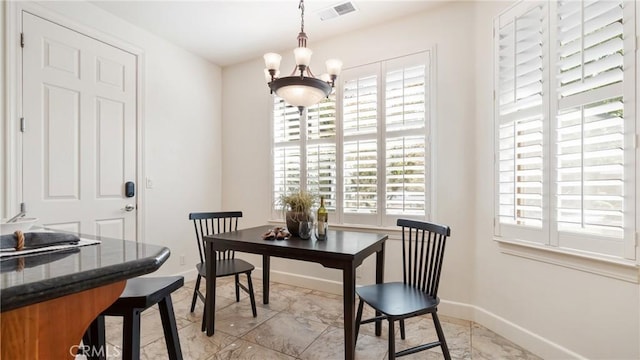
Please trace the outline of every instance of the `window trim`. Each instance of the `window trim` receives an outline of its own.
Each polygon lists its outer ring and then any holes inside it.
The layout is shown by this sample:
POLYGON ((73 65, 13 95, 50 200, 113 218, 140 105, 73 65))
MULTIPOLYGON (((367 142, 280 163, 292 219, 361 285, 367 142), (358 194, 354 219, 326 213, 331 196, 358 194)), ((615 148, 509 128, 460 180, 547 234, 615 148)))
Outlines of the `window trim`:
MULTIPOLYGON (((505 254, 579 270, 634 283, 640 283, 640 249, 638 245, 637 227, 640 222, 640 210, 638 212, 637 181, 640 177, 640 166, 636 163, 640 157, 640 149, 636 144, 640 123, 637 96, 640 91, 640 85, 636 78, 640 64, 637 39, 640 31, 636 32, 633 27, 640 21, 640 7, 631 1, 623 0, 625 5, 635 7, 624 14, 631 14, 631 20, 624 24, 624 34, 632 34, 632 41, 625 40, 625 48, 628 44, 631 49, 625 50, 632 54, 624 57, 624 67, 631 73, 625 74, 626 80, 620 85, 625 95, 625 118, 636 119, 625 123, 625 145, 634 144, 625 147, 624 152, 631 159, 625 163, 625 183, 633 183, 625 188, 625 196, 630 196, 632 200, 626 202, 624 218, 625 223, 630 224, 625 230, 625 236, 622 240, 624 249, 622 257, 612 256, 554 245, 551 232, 543 234, 548 238, 541 242, 525 240, 509 231, 509 224, 500 224, 497 217, 499 204, 498 199, 497 163, 498 159, 497 146, 497 133, 499 117, 499 104, 496 100, 499 79, 498 48, 496 44, 501 17, 524 13, 540 2, 529 2, 519 1, 500 13, 494 18, 493 37, 493 87, 494 91, 493 114, 494 137, 493 141, 494 165, 494 215, 493 240, 497 242, 499 250, 505 254)), ((544 50, 549 57, 555 48, 551 41, 556 38, 550 34, 546 38, 547 44, 543 44, 544 50)), ((555 111, 559 108, 558 104, 549 104, 543 108, 545 118, 551 116, 555 117, 555 111)), ((548 173, 551 144, 544 148, 546 176, 552 179, 548 173)), ((548 76, 544 79, 550 83, 543 88, 548 92, 556 86, 556 76, 548 76)), ((555 123, 555 119, 546 119, 544 136, 549 139, 551 128, 555 123)), ((556 23, 552 10, 556 8, 550 6, 547 12, 549 27, 556 23)), ((548 59, 544 65, 552 70, 556 67, 548 59)), ((543 232, 550 221, 548 216, 543 222, 543 232)), ((547 213, 554 213, 554 209, 546 209, 547 213)), ((554 102, 556 98, 542 101, 554 102)), ((554 196, 549 191, 545 197, 554 196)), ((551 220, 555 219, 555 214, 551 215, 551 220)))
MULTIPOLYGON (((427 165, 427 170, 425 174, 425 192, 428 199, 428 203, 425 209, 425 216, 405 215, 385 215, 378 212, 377 216, 382 218, 386 217, 386 221, 381 220, 374 224, 345 222, 342 201, 336 201, 336 210, 333 215, 335 225, 347 229, 392 229, 391 222, 395 225, 396 218, 410 218, 420 220, 433 221, 437 204, 436 185, 437 162, 435 156, 437 144, 433 135, 437 133, 437 118, 436 114, 437 96, 436 92, 437 68, 436 64, 437 54, 436 44, 418 51, 389 58, 381 58, 369 63, 361 64, 343 69, 348 70, 373 64, 377 64, 384 71, 383 63, 397 59, 421 55, 425 57, 427 85, 425 91, 427 92, 426 101, 428 107, 424 117, 428 123, 424 128, 425 138, 428 144, 426 148, 425 161, 427 165)), ((280 224, 284 222, 284 213, 274 207, 273 200, 274 178, 273 174, 274 166, 274 154, 275 148, 273 140, 274 130, 273 95, 266 94, 270 100, 266 102, 269 116, 270 154, 270 198, 268 211, 271 218, 268 222, 280 224)), ((336 135, 336 157, 342 157, 344 141, 343 131, 339 130, 336 135)), ((337 86, 335 93, 336 98, 335 103, 336 109, 342 109, 342 86, 337 86)), ((342 129, 342 114, 336 117, 336 129, 342 129)), ((343 179, 343 167, 336 167, 336 178, 343 179)), ((338 182, 336 194, 337 198, 341 197, 343 184, 338 182)), ((384 91, 378 93, 378 100, 384 97, 384 91)))

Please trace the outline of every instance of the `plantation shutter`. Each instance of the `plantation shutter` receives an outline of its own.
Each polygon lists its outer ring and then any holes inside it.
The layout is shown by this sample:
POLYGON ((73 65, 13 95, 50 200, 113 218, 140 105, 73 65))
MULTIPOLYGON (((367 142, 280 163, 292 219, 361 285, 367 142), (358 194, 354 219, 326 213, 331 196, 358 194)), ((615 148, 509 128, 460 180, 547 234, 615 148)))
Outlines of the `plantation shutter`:
POLYGON ((555 152, 555 213, 557 233, 553 234, 553 242, 562 247, 591 251, 608 255, 634 257, 633 251, 625 251, 625 235, 628 243, 633 241, 633 232, 624 230, 631 225, 624 215, 633 211, 629 203, 633 183, 627 180, 632 174, 625 174, 625 166, 633 163, 632 143, 625 142, 625 133, 634 133, 632 119, 625 121, 625 103, 632 99, 625 98, 623 81, 634 81, 625 69, 625 57, 632 56, 633 43, 625 42, 625 18, 623 1, 602 0, 598 1, 561 1, 557 3, 556 31, 557 37, 555 52, 557 63, 557 114, 553 126, 556 145, 555 152))
MULTIPOLYGON (((423 51, 414 54, 345 69, 334 92, 317 104, 306 108, 302 114, 276 97, 273 104, 273 191, 275 210, 281 195, 303 190, 324 197, 326 208, 331 212, 330 216, 336 224, 353 224, 375 226, 394 226, 399 217, 414 218, 422 221, 430 217, 429 184, 430 155, 429 110, 430 87, 429 82, 431 51, 423 51)), ((277 219, 282 216, 280 211, 273 211, 272 215, 277 219)))
POLYGON ((496 211, 497 215, 496 234, 512 241, 535 241, 561 249, 634 260, 636 256, 635 237, 635 89, 635 8, 633 2, 618 0, 562 0, 540 5, 521 1, 501 15, 496 23, 496 147, 496 211), (528 56, 535 52, 543 54, 540 58, 528 56))
POLYGON ((307 168, 307 189, 313 193, 324 197, 325 201, 325 207, 329 211, 336 211, 337 187, 337 175, 336 164, 337 160, 336 139, 336 106, 332 96, 307 109, 307 144, 306 148, 307 168))
POLYGON ((286 105, 281 98, 274 96, 273 115, 274 142, 273 157, 273 204, 275 205, 282 194, 295 192, 299 191, 301 184, 301 174, 300 129, 299 113, 296 107, 286 105))
POLYGON ((386 143, 385 156, 385 201, 386 215, 406 215, 425 216, 428 205, 426 196, 427 184, 426 174, 427 142, 426 134, 427 98, 427 61, 423 55, 404 58, 398 61, 386 62, 385 111, 386 143))
POLYGON ((524 11, 513 11, 503 15, 497 20, 496 49, 497 60, 496 79, 497 88, 496 97, 497 131, 496 135, 497 157, 496 162, 497 192, 496 211, 497 218, 496 229, 499 235, 516 237, 520 239, 539 242, 543 240, 540 235, 544 224, 543 214, 545 206, 544 194, 545 180, 543 175, 544 161, 544 150, 545 102, 543 98, 546 72, 544 61, 546 6, 540 3, 529 3, 524 11))
POLYGON ((378 198, 377 192, 378 180, 378 144, 377 140, 378 120, 378 77, 375 72, 349 78, 348 74, 343 73, 344 80, 343 95, 343 134, 344 138, 343 149, 343 210, 345 214, 377 214, 378 198))

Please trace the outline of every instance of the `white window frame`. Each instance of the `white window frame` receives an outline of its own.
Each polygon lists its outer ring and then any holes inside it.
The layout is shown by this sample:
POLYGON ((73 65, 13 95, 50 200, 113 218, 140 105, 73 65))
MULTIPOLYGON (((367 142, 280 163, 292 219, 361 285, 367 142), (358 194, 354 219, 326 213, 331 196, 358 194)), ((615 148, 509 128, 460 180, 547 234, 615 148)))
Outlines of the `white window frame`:
MULTIPOLYGON (((637 269, 640 264, 640 255, 638 254, 636 226, 637 209, 636 186, 637 173, 640 169, 637 165, 637 138, 638 120, 636 116, 637 99, 636 84, 637 49, 635 24, 640 14, 640 9, 631 1, 625 1, 624 25, 625 43, 625 55, 624 60, 625 78, 623 82, 625 130, 624 136, 625 178, 624 236, 620 244, 610 243, 604 247, 619 247, 617 255, 595 250, 602 245, 603 237, 578 234, 560 233, 556 227, 555 191, 555 158, 553 154, 555 143, 554 132, 558 110, 557 89, 557 79, 555 75, 555 61, 556 37, 549 29, 555 29, 557 3, 553 1, 536 2, 520 1, 497 16, 494 21, 494 110, 495 190, 495 204, 494 239, 500 243, 501 250, 505 253, 601 274, 636 283, 640 281, 637 269), (544 4, 547 8, 546 14, 549 34, 545 37, 544 52, 545 59, 544 86, 544 139, 544 195, 543 224, 542 228, 530 228, 513 225, 500 224, 498 213, 498 166, 499 84, 498 49, 497 42, 501 18, 518 16, 539 4, 544 4), (590 244, 586 248, 580 249, 586 238, 590 244)), ((589 103, 589 94, 577 105, 589 103)))
MULTIPOLYGON (((431 49, 389 59, 383 59, 374 63, 351 67, 344 70, 337 82, 335 92, 329 96, 335 97, 336 109, 336 155, 337 163, 336 172, 337 182, 335 211, 329 211, 330 222, 340 227, 349 228, 395 228, 397 218, 411 218, 419 220, 431 220, 436 199, 433 190, 435 169, 434 154, 435 146, 432 135, 435 130, 435 66, 435 47, 431 49), (377 68, 376 72, 379 82, 385 80, 382 76, 386 70, 385 63, 392 61, 402 61, 402 58, 411 59, 422 56, 425 60, 426 93, 425 98, 425 124, 424 128, 425 142, 425 216, 407 215, 385 215, 384 202, 378 201, 376 214, 362 216, 361 214, 344 214, 342 201, 344 188, 343 171, 343 151, 344 139, 342 125, 342 101, 345 73, 365 71, 372 66, 377 68)), ((378 154, 384 155, 384 150, 386 144, 382 141, 385 124, 384 102, 385 92, 384 84, 378 83, 378 125, 377 140, 378 154)), ((306 163, 306 146, 310 143, 326 143, 327 140, 308 140, 306 136, 302 136, 299 142, 301 151, 305 154, 301 157, 301 163, 306 163)), ((385 191, 385 182, 384 166, 378 165, 378 191, 383 201, 385 191)), ((271 145, 271 197, 273 202, 274 192, 274 160, 273 156, 275 145, 272 140, 271 145)), ((273 221, 282 221, 283 214, 276 204, 271 203, 270 210, 273 221)), ((301 188, 306 190, 307 183, 306 174, 306 169, 302 169, 301 182, 301 188)), ((270 130, 273 133, 274 114, 271 100, 269 110, 271 123, 270 130)), ((300 130, 302 134, 306 134, 306 121, 301 121, 300 130)), ((306 108, 300 118, 307 119, 306 108)), ((379 159, 384 162, 384 157, 379 159)))

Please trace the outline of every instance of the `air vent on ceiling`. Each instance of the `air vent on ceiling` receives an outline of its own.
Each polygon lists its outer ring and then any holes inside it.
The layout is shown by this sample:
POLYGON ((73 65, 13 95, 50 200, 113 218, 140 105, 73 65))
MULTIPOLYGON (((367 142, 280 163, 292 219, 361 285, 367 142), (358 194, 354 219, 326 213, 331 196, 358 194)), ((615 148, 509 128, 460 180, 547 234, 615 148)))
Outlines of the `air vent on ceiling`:
POLYGON ((348 1, 347 2, 341 3, 322 10, 318 11, 319 18, 323 21, 328 20, 336 17, 345 15, 352 12, 356 12, 356 9, 352 2, 348 1))

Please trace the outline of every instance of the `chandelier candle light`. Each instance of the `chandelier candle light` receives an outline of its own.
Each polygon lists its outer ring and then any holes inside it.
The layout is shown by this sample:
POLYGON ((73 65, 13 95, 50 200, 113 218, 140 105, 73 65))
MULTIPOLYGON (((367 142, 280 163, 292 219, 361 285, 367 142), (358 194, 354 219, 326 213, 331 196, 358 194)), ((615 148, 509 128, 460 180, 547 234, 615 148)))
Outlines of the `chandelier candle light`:
POLYGON ((299 7, 301 11, 301 30, 297 37, 298 41, 298 46, 294 51, 296 65, 290 76, 283 77, 279 77, 279 70, 281 59, 281 55, 274 53, 268 53, 264 55, 265 65, 266 65, 265 74, 271 93, 275 92, 279 97, 283 98, 285 102, 293 106, 297 106, 302 115, 304 108, 318 103, 330 94, 335 83, 335 81, 341 70, 342 62, 336 59, 331 59, 326 61, 327 73, 322 75, 317 79, 310 70, 310 62, 312 51, 306 47, 307 40, 307 36, 304 30, 304 0, 300 0, 299 7), (299 75, 295 74, 299 71, 299 75))

